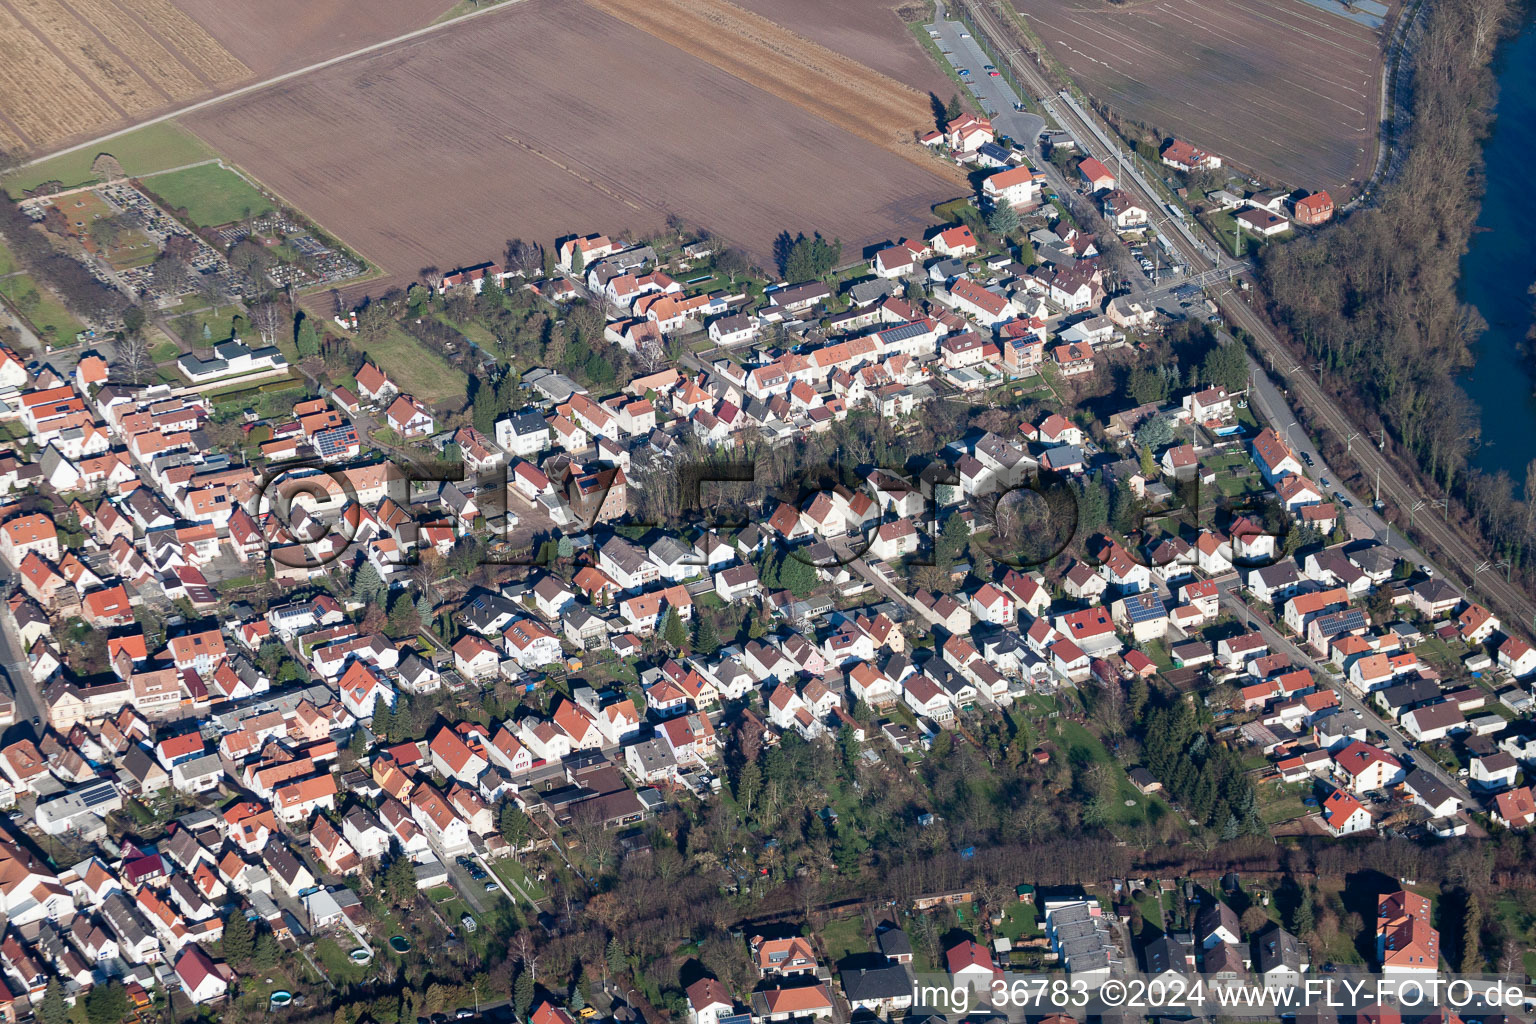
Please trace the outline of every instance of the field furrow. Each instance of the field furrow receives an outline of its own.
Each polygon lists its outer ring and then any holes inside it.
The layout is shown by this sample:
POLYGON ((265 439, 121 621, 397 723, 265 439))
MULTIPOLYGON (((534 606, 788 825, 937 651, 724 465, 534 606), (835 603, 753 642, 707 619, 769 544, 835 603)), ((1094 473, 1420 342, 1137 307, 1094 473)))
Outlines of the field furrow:
POLYGON ((172 100, 182 100, 205 90, 204 84, 193 71, 111 0, 68 0, 68 4, 85 20, 110 37, 113 43, 151 83, 172 100))
POLYGON ((32 145, 40 145, 84 131, 116 119, 117 113, 112 106, 88 87, 84 81, 33 32, 4 7, 0 7, 0 106, 32 145))
POLYGON ((1047 49, 1086 91, 1119 118, 1162 135, 1177 135, 1224 157, 1228 164, 1279 186, 1347 190, 1367 169, 1373 153, 1382 60, 1381 33, 1301 0, 1231 0, 1218 6, 1193 0, 1162 0, 1122 6, 1099 0, 1014 0, 1047 49))
POLYGON ((26 147, 22 136, 15 131, 13 126, 5 114, 4 110, 0 108, 0 151, 14 153, 23 151, 26 147))
POLYGON ((951 170, 913 142, 915 133, 931 126, 931 105, 924 94, 725 0, 588 0, 593 6, 827 122, 901 155, 942 176, 951 170))
POLYGON ((167 0, 120 0, 123 7, 133 12, 180 54, 184 60, 215 84, 225 84, 249 77, 250 69, 234 56, 205 29, 167 0))
POLYGON ((769 264, 776 235, 815 231, 841 239, 850 260, 874 243, 923 233, 933 222, 929 207, 970 189, 935 173, 941 162, 903 159, 897 141, 930 118, 923 100, 916 120, 853 132, 812 106, 828 97, 853 116, 875 116, 846 93, 800 87, 793 102, 756 84, 768 74, 743 67, 739 74, 669 44, 674 34, 643 30, 592 5, 561 0, 529 0, 498 14, 393 51, 324 70, 186 117, 186 126, 293 205, 338 234, 385 273, 347 293, 348 300, 407 281, 416 268, 491 259, 512 236, 542 240, 595 231, 631 238, 662 227, 673 214, 769 264))
POLYGON ((74 66, 80 75, 128 114, 140 113, 163 102, 163 98, 149 82, 58 0, 8 0, 12 8, 32 25, 34 30, 52 42, 74 66))

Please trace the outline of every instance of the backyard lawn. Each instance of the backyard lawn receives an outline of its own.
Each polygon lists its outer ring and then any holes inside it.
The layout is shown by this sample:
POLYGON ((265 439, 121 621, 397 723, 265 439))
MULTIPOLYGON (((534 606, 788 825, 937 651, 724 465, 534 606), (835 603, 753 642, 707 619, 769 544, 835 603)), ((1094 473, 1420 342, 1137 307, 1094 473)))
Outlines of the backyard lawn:
POLYGON ((1039 925, 1035 906, 1029 903, 1015 902, 1007 905, 1000 931, 1015 944, 1042 935, 1042 930, 1039 925))
POLYGON ((530 876, 521 864, 515 860, 509 858, 491 862, 493 872, 507 888, 511 898, 518 901, 518 887, 536 901, 546 898, 546 894, 542 886, 530 876))
POLYGON ((354 946, 349 936, 346 949, 334 938, 326 936, 318 939, 315 944, 316 958, 333 981, 343 984, 361 982, 377 970, 373 965, 359 965, 351 960, 348 953, 354 946))
POLYGON ((864 934, 864 920, 860 917, 845 917, 829 921, 821 928, 819 933, 830 961, 835 964, 853 954, 861 954, 870 952, 870 943, 864 934))
POLYGON ((464 373, 451 365, 439 354, 428 349, 397 325, 391 325, 389 331, 378 341, 366 347, 366 354, 399 385, 401 391, 429 404, 443 404, 458 405, 464 401, 468 380, 464 373))
POLYGON ((1061 739, 1065 746, 1067 755, 1074 764, 1096 763, 1108 766, 1115 774, 1117 791, 1113 799, 1109 800, 1105 809, 1111 826, 1133 826, 1148 823, 1171 811, 1159 798, 1142 795, 1130 782, 1123 767, 1113 758, 1100 740, 1079 723, 1063 719, 1061 739))
POLYGON ((1311 795, 1312 786, 1310 782, 1292 783, 1264 783, 1255 787, 1260 806, 1260 816, 1265 823, 1272 825, 1292 820, 1303 816, 1310 811, 1303 803, 1304 798, 1311 795))

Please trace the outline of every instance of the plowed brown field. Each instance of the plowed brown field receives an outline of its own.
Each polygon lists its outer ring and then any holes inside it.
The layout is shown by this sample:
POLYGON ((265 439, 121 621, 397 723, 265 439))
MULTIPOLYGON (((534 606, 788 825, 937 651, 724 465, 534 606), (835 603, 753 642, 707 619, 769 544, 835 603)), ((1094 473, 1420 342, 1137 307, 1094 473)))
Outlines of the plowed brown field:
POLYGON ((956 90, 953 83, 909 30, 900 11, 905 8, 906 17, 918 18, 921 5, 910 0, 736 0, 740 5, 826 47, 862 63, 905 84, 947 98, 956 90))
POLYGON ((0 144, 16 149, 39 148, 158 110, 177 100, 247 77, 251 71, 185 14, 164 0, 0 0, 0 144))
MULTIPOLYGON (((498 257, 510 236, 544 241, 572 233, 643 231, 660 227, 670 213, 715 232, 767 263, 773 239, 783 229, 840 236, 850 257, 866 244, 919 231, 933 222, 928 207, 966 189, 901 156, 901 131, 912 132, 927 115, 927 97, 904 88, 845 119, 863 126, 858 135, 837 125, 835 110, 813 116, 814 94, 803 90, 792 103, 583 3, 530 0, 520 6, 188 116, 185 125, 392 275, 368 286, 374 291, 410 280, 425 265, 449 266, 498 257)), ((840 56, 827 67, 858 71, 840 56)), ((846 103, 851 85, 829 94, 846 103)))
POLYGON ((442 8, 430 0, 126 0, 0 0, 0 147, 12 150, 44 150, 70 139, 107 130, 256 77, 287 71, 430 24, 442 8))
POLYGON ((1270 182, 1293 187, 1340 189, 1368 174, 1376 137, 1383 58, 1380 32, 1298 0, 1156 0, 1120 5, 1094 0, 1012 0, 1050 52, 1092 97, 1119 115, 1181 137, 1270 182))
POLYGON ((914 142, 915 133, 932 128, 932 106, 928 95, 726 0, 588 0, 592 5, 756 87, 857 136, 934 170, 941 166, 960 184, 965 178, 954 168, 936 163, 931 153, 914 142))
POLYGON ((10 7, 30 24, 35 32, 58 48, 88 82, 128 114, 138 114, 157 105, 164 100, 144 78, 58 0, 10 0, 10 7))
POLYGON ((452 0, 167 0, 207 32, 251 69, 258 78, 300 67, 426 26, 451 5, 452 0))

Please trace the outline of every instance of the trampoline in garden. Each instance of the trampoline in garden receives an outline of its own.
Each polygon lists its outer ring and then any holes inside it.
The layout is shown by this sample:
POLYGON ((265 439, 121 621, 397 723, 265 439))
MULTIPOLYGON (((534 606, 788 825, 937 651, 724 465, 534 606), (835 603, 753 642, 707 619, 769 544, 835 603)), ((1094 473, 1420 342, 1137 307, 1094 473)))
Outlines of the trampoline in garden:
POLYGON ((402 935, 396 935, 390 938, 389 943, 391 947, 395 952, 403 954, 411 949, 411 942, 402 935))

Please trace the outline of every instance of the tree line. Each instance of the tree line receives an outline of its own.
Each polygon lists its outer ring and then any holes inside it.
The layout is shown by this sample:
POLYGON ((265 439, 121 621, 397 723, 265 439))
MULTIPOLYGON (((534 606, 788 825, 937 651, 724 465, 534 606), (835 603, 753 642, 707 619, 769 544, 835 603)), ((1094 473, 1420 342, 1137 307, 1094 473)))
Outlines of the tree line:
POLYGON ((129 303, 121 293, 97 280, 83 264, 56 250, 44 234, 34 229, 31 219, 13 200, 0 201, 0 234, 20 265, 41 285, 52 289, 71 312, 91 321, 108 321, 121 314, 129 303))
POLYGON ((1515 499, 1513 482, 1504 474, 1486 475, 1469 464, 1479 426, 1475 408, 1454 378, 1471 361, 1469 346, 1484 328, 1481 316, 1458 295, 1459 264, 1476 218, 1483 182, 1481 143, 1489 128, 1494 82, 1488 62, 1513 13, 1508 0, 1451 0, 1431 6, 1411 64, 1413 116, 1400 173, 1381 188, 1377 204, 1360 209, 1328 228, 1284 246, 1266 246, 1260 256, 1260 274, 1271 299, 1270 314, 1312 358, 1322 363, 1325 380, 1342 390, 1355 418, 1369 430, 1384 429, 1417 464, 1427 478, 1463 504, 1500 554, 1524 570, 1536 552, 1536 463, 1527 470, 1523 502, 1515 499))

